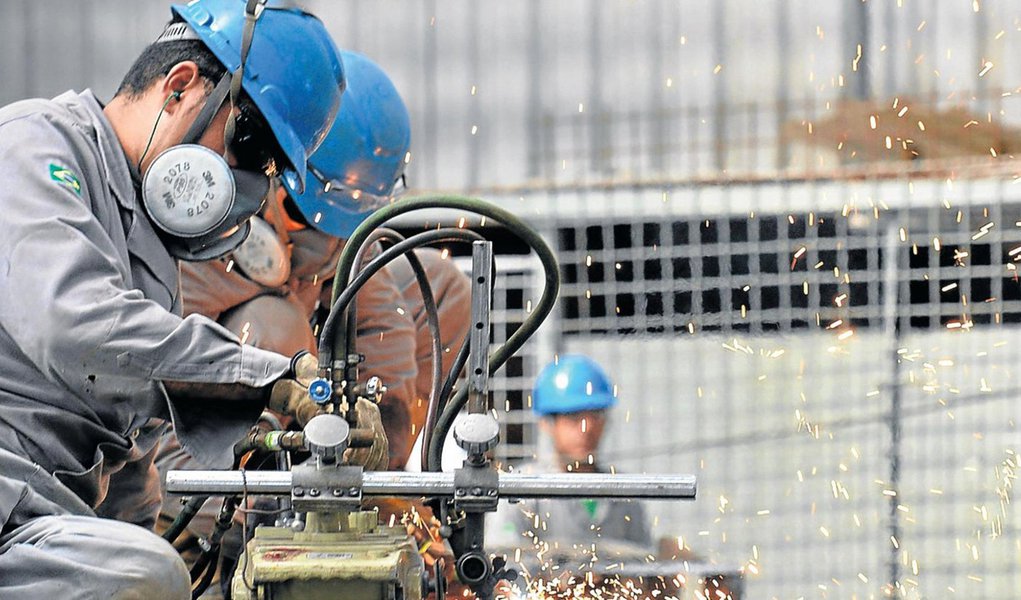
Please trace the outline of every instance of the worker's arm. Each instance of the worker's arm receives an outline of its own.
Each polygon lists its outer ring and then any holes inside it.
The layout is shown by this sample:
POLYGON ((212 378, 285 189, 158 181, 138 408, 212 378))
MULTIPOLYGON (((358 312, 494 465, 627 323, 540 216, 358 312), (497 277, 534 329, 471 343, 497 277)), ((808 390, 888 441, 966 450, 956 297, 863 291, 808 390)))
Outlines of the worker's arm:
POLYGON ((223 313, 269 291, 268 289, 252 281, 242 274, 228 254, 228 258, 197 262, 184 262, 180 263, 183 315, 198 313, 219 322, 223 313))
MULTIPOLYGON (((236 337, 206 317, 192 316, 183 320, 130 286, 131 270, 106 229, 122 226, 119 220, 101 224, 91 208, 91 187, 105 182, 80 181, 80 191, 53 181, 49 168, 54 164, 79 175, 85 171, 61 133, 41 116, 32 114, 0 126, 0 163, 6 184, 0 191, 0 203, 4 208, 6 229, 0 241, 0 323, 43 374, 77 393, 87 393, 88 382, 102 377, 235 384, 262 388, 288 371, 289 358, 241 344, 236 337), (33 144, 19 144, 28 138, 33 144)), ((133 220, 146 219, 141 206, 134 206, 133 220)))
MULTIPOLYGON (((449 372, 469 328, 471 308, 471 292, 469 279, 450 258, 431 248, 417 249, 416 254, 424 269, 436 302, 439 319, 443 378, 449 372)), ((432 335, 428 327, 423 298, 418 287, 417 280, 408 261, 403 259, 391 263, 390 272, 413 318, 416 337, 415 347, 418 370, 415 388, 418 398, 427 400, 432 377, 431 343, 432 335)), ((412 404, 412 422, 424 424, 426 407, 424 402, 412 404)))

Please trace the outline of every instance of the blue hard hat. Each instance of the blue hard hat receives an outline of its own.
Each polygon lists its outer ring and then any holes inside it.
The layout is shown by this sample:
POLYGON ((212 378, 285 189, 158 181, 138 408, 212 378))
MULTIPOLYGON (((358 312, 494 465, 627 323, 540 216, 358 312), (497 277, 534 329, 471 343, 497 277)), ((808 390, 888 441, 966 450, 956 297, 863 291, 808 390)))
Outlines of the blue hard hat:
POLYGON ((612 383, 603 369, 592 359, 582 355, 567 354, 545 367, 536 379, 533 389, 532 400, 532 408, 537 415, 544 416, 593 410, 602 410, 614 406, 617 400, 612 383))
MULTIPOLYGON (((289 164, 281 166, 282 172, 294 171, 299 187, 304 183, 307 159, 321 144, 337 113, 345 86, 344 68, 337 49, 321 21, 284 0, 269 0, 255 25, 250 48, 244 67, 242 86, 265 118, 289 164)), ((172 5, 172 12, 184 20, 230 73, 240 67, 242 38, 246 20, 246 0, 195 0, 185 5, 172 5)))
POLYGON ((391 202, 395 184, 403 173, 411 136, 409 115, 403 102, 392 82, 379 66, 361 54, 343 50, 341 54, 348 83, 339 112, 333 126, 319 150, 309 159, 307 183, 302 193, 292 175, 284 177, 285 187, 308 222, 321 231, 340 238, 348 238, 362 221, 375 210, 391 202))

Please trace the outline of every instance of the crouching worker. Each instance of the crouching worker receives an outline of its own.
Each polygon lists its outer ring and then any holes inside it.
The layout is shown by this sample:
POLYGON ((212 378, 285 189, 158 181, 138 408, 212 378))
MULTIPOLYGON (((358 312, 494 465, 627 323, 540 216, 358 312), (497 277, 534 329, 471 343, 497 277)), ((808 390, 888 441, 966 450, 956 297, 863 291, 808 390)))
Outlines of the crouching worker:
POLYGON ((202 261, 232 250, 243 238, 276 171, 304 176, 307 160, 332 124, 344 88, 343 66, 321 21, 296 9, 239 0, 201 0, 173 7, 174 20, 133 65, 113 99, 104 107, 91 91, 18 102, 0 109, 0 206, 0 462, 0 598, 189 598, 189 573, 172 547, 150 531, 160 505, 159 482, 152 458, 165 423, 173 421, 182 444, 209 465, 230 467, 232 443, 247 431, 268 402, 296 412, 307 382, 290 356, 243 345, 235 333, 198 314, 182 319, 176 258, 202 261))
MULTIPOLYGON (((234 252, 218 260, 181 265, 185 314, 197 313, 216 320, 248 344, 289 355, 301 351, 316 352, 315 320, 321 321, 329 305, 334 272, 345 241, 369 214, 392 201, 395 186, 402 181, 410 140, 409 115, 393 83, 379 66, 360 54, 341 50, 347 85, 336 121, 319 150, 310 159, 303 191, 289 177, 274 191, 254 223, 251 236, 234 252)), ((408 262, 402 257, 370 278, 355 299, 358 352, 366 358, 359 368, 362 381, 377 375, 388 388, 379 407, 388 440, 389 455, 360 462, 370 469, 403 469, 424 422, 431 379, 431 334, 427 325, 423 300, 408 262)), ((443 349, 458 348, 467 333, 471 292, 467 276, 436 250, 422 250, 416 253, 429 279, 438 310, 443 349)), ((172 432, 164 435, 156 462, 161 474, 171 470, 209 468, 183 448, 172 432)), ((197 547, 201 538, 209 536, 221 502, 216 498, 208 500, 177 543, 180 548, 197 547)), ((240 555, 240 528, 234 528, 225 539, 222 581, 229 581, 232 559, 240 555)), ((167 526, 181 511, 180 497, 166 496, 161 514, 161 525, 167 526)), ((380 507, 384 517, 407 510, 407 503, 387 503, 380 507)), ((449 370, 456 352, 443 352, 443 372, 449 370)), ((267 414, 272 429, 287 425, 287 420, 267 414)))

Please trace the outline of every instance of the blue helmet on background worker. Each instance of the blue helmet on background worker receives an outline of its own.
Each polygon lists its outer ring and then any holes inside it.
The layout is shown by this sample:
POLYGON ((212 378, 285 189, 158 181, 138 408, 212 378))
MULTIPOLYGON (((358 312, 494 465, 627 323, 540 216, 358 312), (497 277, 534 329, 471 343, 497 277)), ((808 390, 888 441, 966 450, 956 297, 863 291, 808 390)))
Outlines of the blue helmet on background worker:
POLYGON ((409 114, 399 94, 392 82, 379 66, 361 54, 341 50, 348 83, 336 121, 319 150, 309 160, 305 187, 302 192, 292 177, 284 176, 285 186, 306 220, 321 232, 347 239, 362 221, 374 211, 391 202, 395 185, 403 176, 411 135, 409 114))
POLYGON ((593 360, 586 356, 566 353, 545 367, 537 377, 533 388, 532 401, 533 412, 541 416, 547 416, 593 410, 602 410, 610 408, 616 404, 617 400, 611 380, 602 368, 593 360))
MULTIPOLYGON (((285 0, 266 0, 264 7, 256 8, 258 14, 243 72, 242 86, 265 119, 289 164, 277 166, 285 173, 290 173, 299 190, 304 182, 307 159, 322 143, 337 114, 345 84, 344 68, 335 44, 321 21, 285 0)), ((172 5, 172 12, 182 19, 228 70, 233 73, 242 63, 241 49, 246 20, 246 0, 197 0, 184 5, 172 5)))

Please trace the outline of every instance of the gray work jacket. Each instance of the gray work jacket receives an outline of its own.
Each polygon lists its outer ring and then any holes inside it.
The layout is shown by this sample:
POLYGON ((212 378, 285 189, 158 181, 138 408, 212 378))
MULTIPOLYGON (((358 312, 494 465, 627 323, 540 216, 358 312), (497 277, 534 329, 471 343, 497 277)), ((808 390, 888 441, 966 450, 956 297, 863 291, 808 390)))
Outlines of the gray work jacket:
POLYGON ((81 507, 62 500, 61 483, 92 509, 103 503, 113 473, 139 471, 138 477, 156 477, 154 468, 123 468, 147 454, 155 444, 161 421, 172 419, 184 445, 204 463, 223 467, 231 445, 255 419, 262 407, 212 400, 185 404, 169 400, 161 380, 265 386, 289 370, 288 358, 241 344, 234 335, 207 318, 196 315, 181 319, 178 267, 157 236, 135 192, 126 157, 98 101, 90 91, 65 93, 52 100, 26 100, 0 108, 0 529, 16 525, 19 503, 35 494, 80 513, 81 507), (28 474, 24 461, 37 465, 36 471, 28 474))
MULTIPOLYGON (((528 548, 542 543, 561 546, 566 550, 591 544, 626 545, 649 552, 654 551, 643 504, 636 500, 591 500, 542 498, 525 500, 515 504, 502 504, 497 512, 487 515, 487 540, 491 546, 507 550, 524 547, 528 548)), ((556 473, 560 470, 550 462, 532 461, 523 464, 513 472, 537 474, 542 473, 556 473)))

